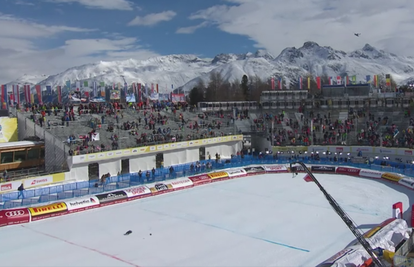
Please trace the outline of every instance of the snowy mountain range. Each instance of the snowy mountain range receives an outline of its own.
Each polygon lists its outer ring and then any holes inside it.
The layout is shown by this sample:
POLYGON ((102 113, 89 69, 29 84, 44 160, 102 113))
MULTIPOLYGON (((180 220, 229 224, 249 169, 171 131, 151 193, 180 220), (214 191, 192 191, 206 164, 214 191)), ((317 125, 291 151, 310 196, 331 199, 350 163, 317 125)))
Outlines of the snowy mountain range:
POLYGON ((151 58, 139 61, 132 59, 121 61, 106 62, 102 61, 71 68, 61 73, 49 76, 26 75, 8 84, 41 84, 43 89, 46 85, 50 85, 54 88, 59 85, 64 86, 68 80, 73 84, 77 81, 88 81, 90 85, 92 81, 103 82, 107 84, 119 83, 124 84, 124 79, 128 84, 136 83, 159 84, 159 92, 170 92, 172 84, 174 89, 181 88, 188 92, 201 80, 208 84, 211 72, 220 72, 224 80, 231 82, 241 79, 244 74, 250 77, 257 76, 264 80, 268 79, 273 76, 282 77, 287 80, 303 77, 310 73, 314 76, 326 75, 336 77, 336 76, 357 75, 357 81, 365 81, 366 75, 384 74, 391 74, 395 81, 400 84, 414 80, 414 58, 395 55, 375 48, 367 44, 361 49, 350 52, 339 51, 327 46, 321 46, 314 42, 305 42, 301 48, 290 47, 286 48, 276 57, 261 49, 255 53, 237 54, 220 54, 212 58, 201 58, 195 55, 170 55, 151 58))

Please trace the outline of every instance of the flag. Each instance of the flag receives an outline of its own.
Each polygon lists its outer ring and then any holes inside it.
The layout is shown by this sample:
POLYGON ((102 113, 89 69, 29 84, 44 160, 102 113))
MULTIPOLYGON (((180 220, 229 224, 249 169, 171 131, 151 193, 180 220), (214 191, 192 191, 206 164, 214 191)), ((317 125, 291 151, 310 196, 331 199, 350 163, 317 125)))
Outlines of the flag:
POLYGON ((58 101, 58 103, 62 103, 62 93, 61 86, 57 86, 58 101))
POLYGON ((333 85, 333 81, 332 77, 329 77, 329 85, 333 85))
POLYGON ((127 83, 125 81, 124 86, 124 91, 125 97, 127 95, 128 87, 127 83))
POLYGON ((373 83, 375 87, 378 87, 378 75, 374 75, 373 78, 373 83))
POLYGON ((341 77, 342 76, 337 76, 337 85, 343 84, 342 83, 342 81, 340 80, 342 80, 341 77))
POLYGON ((271 79, 271 89, 274 90, 275 90, 275 81, 273 76, 271 79))
POLYGON ((95 132, 96 133, 92 133, 91 136, 92 141, 99 141, 100 140, 100 136, 99 133, 95 132))
POLYGON ((351 76, 351 80, 352 84, 356 84, 356 75, 352 75, 354 76, 351 76))
POLYGON ((76 91, 80 91, 81 86, 80 85, 80 81, 76 81, 76 91))
POLYGON ((92 86, 93 84, 93 96, 96 97, 97 97, 97 82, 95 81, 94 80, 92 86))
POLYGON ((88 82, 89 81, 84 81, 84 85, 83 83, 84 86, 82 87, 89 87, 88 82))
POLYGON ((35 88, 38 100, 38 103, 41 104, 42 104, 42 92, 41 87, 40 85, 36 85, 35 88))
POLYGON ((19 106, 20 102, 20 98, 19 85, 13 85, 13 103, 17 103, 19 106))
POLYGON ((283 82, 283 78, 281 78, 283 77, 279 78, 278 82, 278 86, 280 90, 282 90, 283 82))
POLYGON ((310 90, 311 84, 311 78, 309 77, 308 76, 307 81, 308 85, 307 83, 308 90, 310 90))
POLYGON ((321 77, 317 76, 319 77, 316 77, 317 88, 320 90, 321 90, 321 77))
POLYGON ((105 82, 100 82, 100 87, 105 87, 105 82))
POLYGON ((371 76, 370 75, 366 75, 366 81, 367 83, 371 83, 371 76))
POLYGON ((121 83, 118 83, 117 86, 118 90, 122 89, 121 88, 121 83))
POLYGON ((299 82, 298 87, 301 91, 303 89, 302 84, 303 86, 303 81, 302 77, 299 77, 298 84, 299 82))
POLYGON ((345 84, 348 85, 350 84, 349 78, 348 74, 346 77, 346 81, 345 84))
POLYGON ((151 93, 150 94, 154 93, 154 85, 155 84, 151 83, 151 93))
POLYGON ((30 85, 24 85, 24 90, 25 100, 26 104, 31 103, 31 96, 30 89, 30 85))
POLYGON ((2 85, 1 88, 1 105, 2 109, 7 109, 8 103, 7 89, 7 85, 2 85))
POLYGON ((47 102, 51 103, 53 99, 52 98, 52 89, 50 85, 49 85, 47 86, 46 87, 46 94, 48 98, 47 97, 47 102))
POLYGON ((313 180, 309 174, 306 174, 304 178, 303 179, 307 182, 313 182, 313 180))
POLYGON ((157 83, 156 86, 156 92, 159 93, 159 87, 157 83))
POLYGON ((142 102, 141 86, 141 83, 138 83, 138 101, 141 102, 142 102))
POLYGON ((12 91, 10 95, 10 102, 12 103, 16 102, 14 101, 15 97, 15 85, 12 85, 12 91))
POLYGON ((132 93, 135 94, 136 92, 136 84, 134 83, 132 83, 132 93))
POLYGON ((66 89, 69 91, 71 88, 71 83, 69 79, 67 82, 66 80, 66 89))
POLYGON ((386 80, 386 86, 390 87, 391 85, 391 78, 390 74, 386 74, 385 76, 386 80))

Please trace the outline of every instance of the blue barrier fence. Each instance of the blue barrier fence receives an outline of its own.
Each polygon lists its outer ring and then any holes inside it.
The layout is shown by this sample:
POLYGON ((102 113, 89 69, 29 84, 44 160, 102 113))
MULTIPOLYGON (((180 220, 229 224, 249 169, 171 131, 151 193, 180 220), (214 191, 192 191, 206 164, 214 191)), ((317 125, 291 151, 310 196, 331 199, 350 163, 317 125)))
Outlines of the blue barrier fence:
POLYGON ((146 178, 146 171, 143 172, 141 177, 136 173, 110 177, 105 184, 100 184, 99 180, 84 181, 27 190, 24 191, 24 198, 19 200, 18 197, 18 192, 11 192, 0 195, 0 209, 6 209, 43 203, 79 197, 111 191, 149 183, 190 176, 196 174, 231 168, 242 167, 252 165, 285 164, 298 160, 311 164, 333 165, 337 166, 344 165, 352 167, 370 169, 385 172, 396 172, 410 177, 414 177, 414 165, 397 163, 388 166, 384 166, 374 163, 380 163, 374 161, 373 164, 358 164, 342 159, 335 161, 331 158, 322 158, 319 160, 315 160, 308 157, 298 157, 294 158, 288 157, 275 157, 268 155, 262 158, 251 156, 246 156, 243 158, 237 157, 227 160, 216 161, 212 160, 201 161, 200 163, 211 163, 211 169, 201 168, 198 170, 195 168, 191 168, 191 163, 174 166, 174 172, 171 174, 168 168, 156 169, 155 176, 150 172, 150 176, 146 178))

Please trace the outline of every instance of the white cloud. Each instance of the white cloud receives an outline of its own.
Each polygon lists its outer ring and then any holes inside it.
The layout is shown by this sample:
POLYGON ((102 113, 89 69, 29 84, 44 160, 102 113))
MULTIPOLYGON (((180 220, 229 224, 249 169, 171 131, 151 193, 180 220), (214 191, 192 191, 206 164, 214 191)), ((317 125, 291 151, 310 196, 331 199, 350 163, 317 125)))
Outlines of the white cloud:
POLYGON ((62 32, 87 32, 94 31, 94 29, 79 28, 75 27, 59 26, 51 26, 40 24, 17 18, 13 16, 8 15, 0 14, 0 37, 30 38, 37 37, 45 37, 62 32))
POLYGON ((19 5, 34 6, 35 6, 35 4, 31 2, 27 2, 19 0, 18 0, 14 2, 14 4, 19 5))
POLYGON ((365 43, 399 54, 414 55, 412 48, 414 37, 412 33, 414 6, 414 1, 408 0, 366 0, 362 1, 358 0, 292 0, 288 1, 276 0, 226 0, 232 4, 213 6, 207 9, 201 10, 191 15, 189 19, 207 21, 213 23, 224 32, 246 36, 257 43, 257 47, 264 48, 277 55, 284 47, 300 46, 306 41, 315 41, 322 45, 328 45, 334 48, 347 51, 362 48, 365 43), (352 34, 359 31, 362 35, 358 38, 352 34))
POLYGON ((132 2, 127 0, 45 0, 43 1, 58 3, 77 3, 85 6, 89 8, 99 9, 116 10, 133 10, 134 6, 132 2))
POLYGON ((207 26, 209 24, 205 21, 197 25, 186 27, 182 27, 177 29, 176 33, 181 34, 191 34, 195 32, 195 31, 199 29, 207 26))
POLYGON ((62 33, 67 32, 88 32, 93 30, 63 26, 53 26, 38 24, 4 15, 0 15, 0 56, 1 60, 0 69, 0 84, 6 83, 21 77, 24 73, 37 75, 41 74, 52 75, 71 67, 102 60, 144 59, 159 55, 152 51, 139 45, 139 40, 136 38, 127 38, 116 34, 106 38, 92 39, 74 39, 66 40, 63 45, 46 50, 40 49, 35 45, 35 41, 39 39, 52 38, 57 37, 62 38, 62 33))
POLYGON ((169 10, 170 11, 166 11, 158 13, 154 13, 146 15, 142 17, 136 16, 132 21, 127 24, 130 26, 152 26, 158 24, 158 23, 172 20, 177 14, 173 11, 169 10))

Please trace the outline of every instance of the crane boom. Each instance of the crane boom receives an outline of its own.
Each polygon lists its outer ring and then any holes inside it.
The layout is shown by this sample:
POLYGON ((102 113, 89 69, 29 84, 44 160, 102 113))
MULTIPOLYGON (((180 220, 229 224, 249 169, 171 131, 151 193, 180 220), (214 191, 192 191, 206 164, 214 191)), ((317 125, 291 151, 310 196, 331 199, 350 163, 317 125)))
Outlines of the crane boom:
POLYGON ((292 164, 298 164, 303 167, 304 171, 309 175, 322 192, 334 210, 341 218, 351 231, 354 235, 358 241, 364 248, 371 257, 376 267, 386 267, 379 259, 371 247, 371 246, 365 238, 360 232, 349 216, 345 213, 336 201, 324 188, 315 177, 311 171, 307 167, 303 162, 290 162, 290 168, 292 172, 296 172, 292 164))

